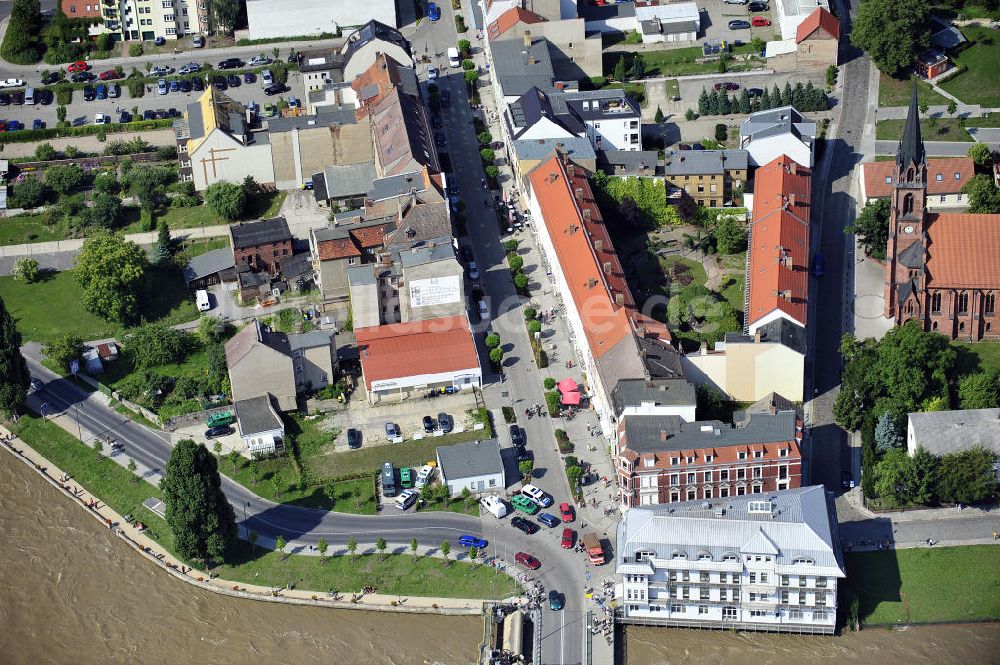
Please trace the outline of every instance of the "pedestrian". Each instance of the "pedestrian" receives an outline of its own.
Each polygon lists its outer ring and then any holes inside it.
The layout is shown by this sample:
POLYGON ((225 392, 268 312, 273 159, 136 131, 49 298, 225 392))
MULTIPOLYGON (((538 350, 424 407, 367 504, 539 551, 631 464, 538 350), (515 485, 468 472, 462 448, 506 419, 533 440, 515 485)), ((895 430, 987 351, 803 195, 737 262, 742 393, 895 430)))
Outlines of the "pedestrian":
POLYGON ((996 540, 998 539, 998 531, 994 530, 992 536, 993 534, 993 539, 996 540))

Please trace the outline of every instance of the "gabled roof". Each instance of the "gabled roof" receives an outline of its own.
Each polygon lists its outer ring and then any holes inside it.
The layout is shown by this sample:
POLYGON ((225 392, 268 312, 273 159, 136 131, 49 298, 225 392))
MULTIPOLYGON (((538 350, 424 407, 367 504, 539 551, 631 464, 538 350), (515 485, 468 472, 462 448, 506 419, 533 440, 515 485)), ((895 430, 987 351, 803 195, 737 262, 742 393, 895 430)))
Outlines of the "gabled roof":
POLYGON ((353 257, 361 257, 363 249, 372 249, 382 247, 390 222, 382 218, 348 225, 334 226, 312 230, 311 233, 315 243, 319 261, 334 260, 353 257))
POLYGON ((234 256, 231 248, 225 247, 206 252, 191 259, 185 267, 183 271, 185 282, 189 282, 212 275, 235 266, 234 256))
POLYGON ((806 325, 810 250, 809 236, 811 189, 811 172, 783 154, 757 170, 755 176, 754 206, 750 233, 749 264, 749 303, 746 325, 751 328, 754 323, 777 310, 801 325, 806 325))
POLYGON ((927 214, 925 226, 927 241, 926 268, 929 286, 933 288, 981 288, 996 289, 1000 287, 1000 214, 975 214, 950 213, 946 214, 927 214))
POLYGON ((278 242, 290 241, 292 236, 285 218, 280 216, 271 219, 254 222, 234 224, 230 226, 234 248, 240 249, 278 242))
POLYGON ((343 54, 345 63, 350 61, 352 56, 369 43, 379 40, 398 46, 406 53, 411 53, 410 44, 400 31, 376 20, 372 20, 349 35, 341 53, 343 54))
POLYGON ((835 40, 839 40, 839 20, 831 13, 822 7, 818 7, 798 25, 796 32, 796 43, 800 43, 806 39, 814 36, 831 38, 835 40))
POLYGON ((961 410, 909 413, 910 434, 916 441, 917 446, 925 448, 930 453, 940 456, 946 454, 970 449, 976 446, 982 446, 991 451, 1000 454, 1000 409, 996 408, 961 410))
POLYGON ((533 87, 546 91, 553 89, 554 73, 547 39, 534 39, 529 49, 524 49, 522 41, 511 39, 492 42, 491 49, 494 65, 494 74, 505 96, 521 96, 533 87))
POLYGON ((373 382, 415 376, 479 369, 478 355, 467 317, 462 315, 398 324, 393 324, 360 328, 354 331, 363 373, 367 385, 370 389, 373 382))
POLYGON ((424 166, 434 171, 439 170, 437 154, 430 136, 430 131, 423 105, 420 100, 401 93, 398 87, 384 97, 375 108, 371 118, 373 136, 378 162, 382 177, 417 170, 424 166))
MULTIPOLYGON (((499 38, 512 28, 519 23, 528 24, 537 24, 545 21, 546 19, 531 11, 517 7, 512 7, 498 16, 496 20, 491 23, 487 26, 487 35, 489 40, 495 40, 499 38)), ((512 37, 521 37, 518 35, 512 35, 512 37)))
POLYGON ((252 435, 275 430, 284 431, 283 424, 274 408, 271 393, 266 394, 243 400, 238 400, 233 404, 241 436, 247 437, 252 435))
POLYGON ((559 149, 566 155, 569 160, 596 160, 596 153, 591 142, 587 137, 574 137, 564 138, 530 139, 514 140, 513 145, 515 154, 518 160, 541 160, 552 154, 554 150, 559 149))
POLYGON ((419 96, 419 87, 414 70, 401 64, 387 54, 381 53, 376 58, 374 62, 369 68, 362 72, 351 82, 351 86, 356 93, 359 101, 359 106, 355 113, 359 117, 369 114, 390 91, 397 87, 403 94, 413 97, 419 96))
MULTIPOLYGON (((969 157, 951 157, 947 158, 928 158, 926 162, 927 195, 940 195, 957 194, 975 173, 974 161, 969 157)), ((896 167, 894 160, 862 163, 862 168, 865 193, 868 198, 881 198, 890 196, 893 190, 896 167)))

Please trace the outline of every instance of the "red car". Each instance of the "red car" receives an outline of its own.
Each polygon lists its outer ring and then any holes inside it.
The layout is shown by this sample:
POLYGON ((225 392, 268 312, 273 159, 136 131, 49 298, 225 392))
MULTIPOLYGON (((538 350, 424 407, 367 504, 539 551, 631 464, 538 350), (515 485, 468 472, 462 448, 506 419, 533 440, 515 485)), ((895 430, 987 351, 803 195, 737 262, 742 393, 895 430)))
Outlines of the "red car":
POLYGON ((565 528, 562 535, 561 543, 561 547, 565 549, 570 549, 573 547, 575 540, 575 531, 569 528, 565 528))
POLYGON ((560 512, 562 521, 566 523, 571 523, 574 519, 574 515, 573 510, 570 504, 564 502, 560 504, 560 512))
POLYGON ((515 556, 515 562, 531 570, 536 570, 540 568, 541 564, 539 560, 526 552, 517 552, 515 556))
POLYGON ((751 25, 754 27, 767 27, 771 25, 771 20, 761 16, 754 16, 751 21, 751 25))
POLYGON ((112 69, 101 73, 99 76, 99 80, 111 80, 119 78, 119 75, 117 71, 112 69))
POLYGON ((72 63, 67 67, 67 71, 71 73, 75 73, 87 71, 91 67, 84 61, 78 61, 73 63, 72 63))
POLYGON ((737 90, 740 88, 739 84, 732 82, 721 82, 713 84, 716 91, 732 91, 737 90))

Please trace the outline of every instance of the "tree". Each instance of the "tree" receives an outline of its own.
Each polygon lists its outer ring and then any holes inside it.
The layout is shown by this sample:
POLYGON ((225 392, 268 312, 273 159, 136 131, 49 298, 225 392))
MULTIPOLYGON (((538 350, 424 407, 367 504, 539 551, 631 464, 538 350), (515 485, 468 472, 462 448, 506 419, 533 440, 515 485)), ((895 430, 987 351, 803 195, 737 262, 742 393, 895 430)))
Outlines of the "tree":
POLYGON ((664 115, 659 105, 658 104, 656 112, 654 116, 654 122, 658 123, 662 123, 664 120, 664 115))
POLYGON ((385 548, 388 547, 388 543, 385 542, 385 538, 380 538, 375 541, 375 549, 378 550, 378 557, 379 561, 385 561, 385 548))
POLYGON ((988 144, 977 142, 972 145, 967 152, 967 156, 971 158, 974 162, 976 167, 982 169, 988 169, 992 164, 992 156, 988 144))
POLYGON ((445 559, 445 565, 447 566, 449 563, 448 558, 451 548, 449 541, 442 541, 440 546, 440 550, 445 559))
POLYGON ((578 465, 574 465, 566 468, 566 475, 571 487, 575 490, 579 488, 581 479, 583 475, 583 469, 578 465))
POLYGON ((205 193, 205 202, 211 210, 224 219, 231 222, 239 218, 244 212, 247 197, 245 189, 239 185, 226 181, 220 181, 209 185, 205 193))
POLYGON ((945 455, 941 458, 937 490, 938 499, 945 502, 969 504, 985 500, 996 493, 997 486, 994 468, 997 458, 995 454, 981 446, 972 449, 945 455))
POLYGON ((347 548, 350 555, 352 559, 356 559, 355 555, 358 545, 357 541, 354 537, 350 537, 347 542, 347 548))
POLYGON ((318 541, 316 547, 322 557, 324 557, 328 549, 328 544, 325 538, 321 537, 318 541))
POLYGON ((687 121, 691 121, 695 119, 698 115, 690 108, 688 108, 685 112, 684 116, 687 121))
POLYGON ((495 152, 493 149, 487 147, 480 150, 480 155, 483 162, 487 164, 490 164, 494 162, 496 157, 495 152))
POLYGON ((645 73, 645 67, 644 60, 641 54, 637 53, 634 56, 631 71, 633 80, 643 78, 645 73))
POLYGON ((929 43, 928 4, 923 0, 868 0, 861 4, 853 18, 850 38, 853 45, 866 51, 881 72, 893 76, 913 65, 918 55, 929 43))
POLYGON ((239 16, 241 7, 239 0, 209 0, 209 9, 210 25, 217 30, 231 35, 239 16))
POLYGON ((995 186, 990 176, 985 174, 977 174, 962 187, 962 193, 968 196, 970 213, 984 213, 995 214, 1000 213, 1000 189, 995 186))
POLYGON ((710 113, 710 96, 705 87, 703 87, 698 103, 698 111, 699 115, 705 115, 710 113))
POLYGON ((82 352, 83 342, 79 336, 73 333, 66 333, 50 340, 42 349, 45 356, 51 360, 59 367, 67 371, 72 360, 79 358, 82 352))
POLYGON ((557 383, 555 378, 551 377, 545 377, 543 381, 543 385, 546 391, 555 389, 557 383))
POLYGON ((895 448, 888 451, 877 464, 874 469, 875 479, 875 489, 879 496, 886 498, 892 498, 901 505, 908 505, 912 501, 917 480, 913 460, 904 448, 895 448))
POLYGON ((886 198, 879 198, 868 201, 855 220, 853 224, 845 227, 845 232, 856 234, 859 244, 863 247, 866 254, 878 260, 885 260, 886 256, 889 231, 889 221, 891 209, 890 199, 886 198))
POLYGON ((924 101, 920 101, 918 105, 919 114, 925 116, 930 106, 924 101))
POLYGON ((962 409, 983 409, 1000 407, 1000 370, 994 367, 989 367, 983 371, 963 377, 960 382, 958 391, 962 409))
POLYGON ((216 459, 203 444, 197 444, 191 439, 182 439, 174 448, 167 462, 165 475, 160 484, 166 505, 166 520, 174 535, 176 551, 185 559, 203 559, 207 563, 209 559, 222 559, 236 538, 237 530, 234 511, 222 490, 216 459))
POLYGON ((23 407, 26 401, 30 378, 26 363, 20 349, 21 337, 14 321, 6 309, 4 302, 0 298, 0 378, 0 410, 9 417, 14 417, 23 407))
POLYGON ((482 131, 477 135, 477 139, 480 145, 489 146, 492 142, 492 135, 487 131, 482 131))
POLYGON ((517 289, 521 291, 525 290, 528 286, 529 282, 529 278, 526 274, 519 272, 514 277, 514 284, 517 289))
POLYGON ((503 349, 499 347, 496 347, 489 350, 489 358, 492 363, 496 366, 500 366, 504 354, 503 349))
POLYGON ((794 102, 792 88, 790 82, 786 81, 784 88, 781 94, 781 105, 784 106, 794 105, 793 102, 794 102))
POLYGON ((629 225, 633 226, 641 224, 641 212, 634 199, 626 194, 618 204, 618 211, 622 220, 629 225))
POLYGON ((41 181, 34 177, 27 177, 21 181, 16 183, 12 186, 9 207, 14 208, 33 208, 39 206, 44 202, 46 191, 46 187, 41 181))
POLYGON ((168 224, 164 222, 159 225, 158 230, 158 237, 153 254, 153 262, 157 265, 163 266, 167 264, 172 257, 172 241, 168 224))
POLYGON ((468 487, 464 487, 461 493, 460 492, 460 497, 467 508, 471 498, 471 491, 468 487))
POLYGON ((620 55, 614 67, 612 76, 615 81, 622 82, 626 82, 627 69, 624 55, 620 55))
POLYGON ((75 276, 83 291, 83 303, 87 310, 105 319, 125 324, 134 321, 138 315, 138 303, 144 283, 145 273, 148 263, 145 251, 135 243, 106 231, 99 231, 85 240, 81 252, 76 259, 75 276))
POLYGON ((282 491, 286 488, 283 478, 282 474, 279 472, 275 472, 272 476, 272 487, 275 498, 280 497, 282 491))
POLYGON ((83 220, 86 225, 111 230, 118 226, 122 215, 122 202, 118 197, 112 194, 98 191, 94 196, 90 207, 83 209, 82 214, 83 220))
POLYGON ((520 271, 524 264, 524 261, 522 257, 518 255, 508 257, 509 270, 513 273, 520 271))
POLYGON ((181 362, 191 346, 189 333, 175 329, 163 323, 148 323, 127 330, 120 336, 120 340, 133 365, 138 368, 145 368, 181 362))
POLYGON ((495 333, 490 333, 485 339, 485 344, 488 349, 493 349, 499 347, 501 340, 499 334, 495 333))
POLYGON ((719 91, 714 89, 709 95, 707 107, 707 114, 712 115, 716 115, 720 114, 721 103, 719 91))
POLYGON ((715 226, 715 232, 717 243, 718 251, 723 254, 735 254, 746 250, 747 246, 747 232, 746 225, 733 215, 721 215, 718 220, 715 226))
POLYGON ((896 425, 891 412, 885 411, 877 422, 874 435, 876 448, 881 454, 897 448, 902 448, 905 442, 896 425))
POLYGON ((283 551, 287 544, 287 539, 281 534, 276 535, 275 543, 276 551, 281 554, 285 553, 283 551))
POLYGON ((957 111, 957 103, 953 99, 949 101, 946 110, 949 115, 954 116, 957 111))
POLYGON ((238 470, 238 464, 240 461, 242 456, 240 454, 237 450, 233 449, 227 456, 228 460, 231 464, 234 476, 238 470))
POLYGON ((475 567, 475 563, 479 555, 479 549, 474 546, 470 546, 468 552, 468 557, 473 563, 473 570, 475 567))
POLYGON ((532 474, 533 468, 533 460, 522 460, 518 466, 522 479, 530 479, 532 474))
POLYGON ((558 415, 561 405, 561 397, 558 391, 546 391, 545 396, 547 409, 550 416, 554 416, 558 415))
POLYGON ((39 264, 37 260, 31 257, 20 257, 15 262, 13 273, 13 277, 17 280, 27 283, 33 283, 37 280, 39 273, 39 264))
POLYGON ((251 480, 253 485, 256 486, 259 474, 259 465, 256 459, 252 459, 248 467, 251 475, 251 480))
POLYGON ((45 184, 54 191, 60 194, 69 194, 78 188, 84 180, 85 175, 81 167, 74 164, 58 165, 49 167, 45 172, 45 184))
POLYGON ((36 161, 48 161, 54 159, 57 153, 51 144, 47 143, 42 143, 36 147, 34 154, 36 161))
POLYGON ((751 101, 748 90, 745 86, 741 91, 739 106, 739 112, 742 114, 749 114, 751 111, 751 101))
POLYGON ((765 88, 759 100, 759 108, 762 110, 766 110, 772 108, 772 104, 773 105, 769 91, 765 88))
POLYGON ((65 105, 58 105, 56 110, 58 123, 62 123, 66 121, 67 110, 65 105))
POLYGON ((410 544, 411 553, 415 556, 417 554, 418 546, 418 542, 416 538, 415 537, 411 539, 410 544))
POLYGON ((95 438, 91 446, 95 453, 95 458, 99 463, 103 458, 103 445, 100 439, 95 438))
POLYGON ((130 483, 134 484, 138 483, 139 479, 136 474, 137 468, 136 462, 131 457, 127 466, 128 471, 132 474, 129 479, 130 483))

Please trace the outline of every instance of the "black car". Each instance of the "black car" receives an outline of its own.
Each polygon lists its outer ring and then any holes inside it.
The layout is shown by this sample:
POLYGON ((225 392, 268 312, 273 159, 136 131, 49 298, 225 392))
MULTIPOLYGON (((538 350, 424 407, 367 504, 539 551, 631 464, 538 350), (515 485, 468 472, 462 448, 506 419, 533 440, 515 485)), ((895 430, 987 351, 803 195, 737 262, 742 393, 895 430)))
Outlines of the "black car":
POLYGON ((768 4, 765 2, 750 2, 747 7, 749 12, 764 12, 769 10, 768 4))
POLYGON ((250 72, 246 72, 243 78, 245 84, 251 84, 255 82, 256 78, 255 74, 250 72))
POLYGON ((155 111, 148 109, 143 112, 143 119, 146 120, 152 120, 156 118, 155 111))
POLYGON ((192 82, 188 79, 182 79, 179 84, 179 88, 180 92, 185 93, 191 92, 192 88, 192 82))
POLYGON ((84 101, 90 101, 94 100, 96 96, 96 92, 94 86, 88 85, 84 87, 83 91, 84 101))
POLYGON ((161 36, 157 36, 154 41, 155 45, 160 46, 165 45, 166 41, 165 37, 161 36))
POLYGON ((89 81, 93 79, 94 75, 88 72, 79 72, 72 75, 70 80, 75 83, 84 83, 89 81))
POLYGON ((237 69, 243 66, 243 61, 238 58, 227 58, 219 63, 219 69, 237 69))
POLYGON ((438 427, 442 432, 446 434, 452 431, 453 427, 453 422, 451 418, 447 413, 442 412, 438 414, 437 419, 438 427))
POLYGON ((434 115, 432 118, 432 125, 435 129, 439 129, 443 128, 443 121, 440 115, 434 115))
POLYGON ((440 94, 440 98, 442 107, 446 108, 450 107, 451 101, 450 96, 450 92, 447 90, 442 90, 440 94))
POLYGON ((436 424, 433 418, 429 416, 424 416, 422 420, 423 428, 425 433, 433 433, 435 430, 436 424))
POLYGON ((169 116, 167 116, 167 111, 164 109, 159 109, 155 110, 155 119, 165 119, 169 116))
POLYGON ((519 463, 523 461, 532 461, 533 457, 532 453, 523 446, 516 447, 516 461, 519 463))
POLYGON ((22 105, 24 102, 24 91, 15 91, 11 93, 11 100, 14 105, 22 105))
POLYGON ((198 78, 192 79, 191 84, 193 90, 198 91, 204 91, 204 81, 200 77, 198 78))
POLYGON ((210 439, 231 434, 232 434, 234 430, 231 426, 220 426, 216 427, 212 427, 205 432, 205 438, 210 439))
POLYGON ((540 527, 535 523, 525 518, 516 515, 511 521, 511 525, 528 535, 533 534, 540 530, 540 527))
POLYGON ((11 98, 10 94, 6 93, 0 93, 0 106, 8 106, 11 102, 11 98))
POLYGON ((749 97, 753 98, 762 96, 764 92, 762 88, 748 88, 747 90, 749 97))
POLYGON ((441 131, 437 131, 435 134, 435 142, 438 147, 445 147, 447 143, 445 134, 441 131))
POLYGON ((510 435, 511 440, 513 445, 519 447, 524 445, 524 438, 522 434, 521 429, 516 425, 510 425, 509 429, 510 435))
POLYGON ((227 82, 229 86, 233 88, 237 87, 241 85, 241 81, 239 75, 232 74, 227 77, 227 82))
POLYGON ((183 115, 175 108, 169 108, 167 111, 167 118, 178 118, 183 115))
POLYGON ((743 20, 732 20, 727 24, 730 30, 748 29, 752 28, 750 22, 743 20))
POLYGON ((132 114, 127 111, 122 111, 119 117, 118 122, 122 124, 132 122, 132 114))
POLYGON ((347 440, 349 448, 354 449, 360 448, 362 446, 361 433, 358 429, 349 428, 347 432, 347 440))
POLYGON ((212 85, 218 89, 223 91, 228 89, 228 85, 225 76, 217 76, 212 79, 212 85))
POLYGON ((41 83, 44 85, 51 85, 60 81, 62 77, 61 72, 51 72, 41 78, 41 83))
POLYGON ((271 85, 264 88, 264 93, 269 96, 280 94, 285 91, 285 86, 276 83, 271 85))

